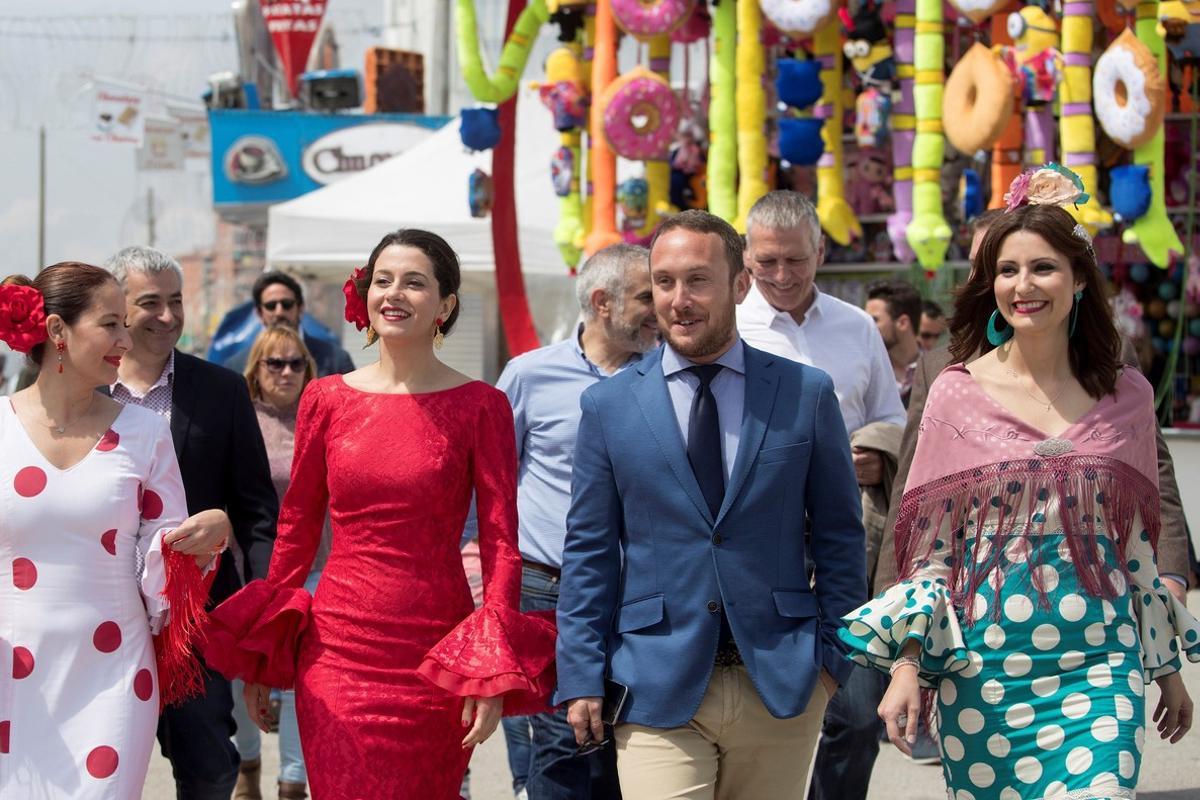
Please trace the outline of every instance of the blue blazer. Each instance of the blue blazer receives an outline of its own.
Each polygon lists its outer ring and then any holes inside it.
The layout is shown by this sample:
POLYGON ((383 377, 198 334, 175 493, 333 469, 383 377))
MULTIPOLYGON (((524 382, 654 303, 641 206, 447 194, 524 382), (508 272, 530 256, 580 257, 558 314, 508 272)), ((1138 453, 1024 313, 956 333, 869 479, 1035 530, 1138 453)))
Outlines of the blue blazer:
POLYGON ((583 392, 558 608, 557 704, 577 697, 602 696, 605 676, 630 687, 623 720, 652 727, 678 727, 693 718, 708 687, 717 646, 722 605, 750 676, 767 709, 779 719, 799 715, 807 705, 822 666, 840 683, 851 669, 836 635, 841 618, 866 600, 865 543, 860 500, 849 443, 830 377, 825 372, 745 346, 745 405, 738 450, 722 508, 714 521, 692 472, 663 374, 661 349, 630 368, 583 392))

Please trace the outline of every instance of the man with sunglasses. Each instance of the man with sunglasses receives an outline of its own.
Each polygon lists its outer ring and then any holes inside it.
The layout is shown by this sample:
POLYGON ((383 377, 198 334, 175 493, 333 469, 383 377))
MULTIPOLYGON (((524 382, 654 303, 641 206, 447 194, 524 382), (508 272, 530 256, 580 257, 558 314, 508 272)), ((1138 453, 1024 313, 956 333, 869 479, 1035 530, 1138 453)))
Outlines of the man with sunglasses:
POLYGON ((922 351, 929 351, 937 349, 948 324, 944 311, 938 303, 930 300, 924 300, 919 326, 918 343, 922 351))
MULTIPOLYGON (((257 315, 265 327, 283 325, 299 331, 317 366, 318 375, 322 377, 336 373, 346 374, 355 368, 350 356, 344 349, 337 345, 314 336, 305 336, 301 325, 304 309, 303 291, 297 280, 291 276, 279 271, 268 271, 259 276, 253 285, 252 292, 257 315)), ((254 341, 253 337, 223 364, 228 368, 240 373, 244 372, 247 358, 254 341)))

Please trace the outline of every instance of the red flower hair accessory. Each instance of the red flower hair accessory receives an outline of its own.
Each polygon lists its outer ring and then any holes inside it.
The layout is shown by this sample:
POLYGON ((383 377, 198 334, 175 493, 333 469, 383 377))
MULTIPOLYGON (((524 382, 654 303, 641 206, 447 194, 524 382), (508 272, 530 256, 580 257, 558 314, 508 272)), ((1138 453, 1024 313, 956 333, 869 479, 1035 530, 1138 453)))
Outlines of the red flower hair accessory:
POLYGON ((344 283, 343 290, 346 300, 345 310, 344 314, 346 321, 353 323, 359 332, 369 326, 369 317, 366 302, 359 293, 357 283, 366 276, 366 267, 355 268, 349 279, 344 283))
POLYGON ((0 339, 15 351, 27 354, 37 345, 47 340, 46 321, 43 296, 35 287, 22 285, 0 286, 0 339))

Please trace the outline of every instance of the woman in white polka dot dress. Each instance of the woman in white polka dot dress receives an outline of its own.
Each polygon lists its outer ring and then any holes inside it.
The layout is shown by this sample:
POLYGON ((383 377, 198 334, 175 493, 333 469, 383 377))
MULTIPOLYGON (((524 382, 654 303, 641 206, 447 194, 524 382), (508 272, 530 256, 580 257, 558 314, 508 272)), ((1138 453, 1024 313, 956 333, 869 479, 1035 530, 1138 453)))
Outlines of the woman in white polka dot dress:
POLYGON ((140 407, 124 407, 93 389, 114 382, 120 357, 129 347, 123 293, 106 270, 69 262, 44 269, 35 282, 9 278, 0 288, 0 338, 41 365, 36 384, 0 402, 0 796, 7 800, 128 800, 141 797, 160 709, 160 677, 165 700, 190 692, 199 676, 189 637, 202 618, 206 584, 195 564, 212 562, 212 554, 183 554, 186 545, 171 533, 187 515, 184 492, 166 420, 140 407))
POLYGON ((1179 675, 1181 650, 1200 661, 1200 626, 1158 579, 1154 551, 1159 525, 1153 394, 1142 375, 1118 369, 1119 343, 1087 234, 1057 205, 1023 204, 992 225, 982 244, 974 272, 958 296, 951 351, 961 362, 980 351, 979 359, 947 368, 932 385, 896 528, 897 556, 903 581, 847 617, 842 637, 859 663, 891 671, 892 681, 879 710, 897 747, 907 749, 919 712, 919 686, 935 690, 945 778, 950 800, 1097 800, 1134 797, 1145 732, 1144 684, 1156 679, 1163 695, 1154 717, 1161 735, 1176 742, 1191 726, 1191 703, 1179 675))

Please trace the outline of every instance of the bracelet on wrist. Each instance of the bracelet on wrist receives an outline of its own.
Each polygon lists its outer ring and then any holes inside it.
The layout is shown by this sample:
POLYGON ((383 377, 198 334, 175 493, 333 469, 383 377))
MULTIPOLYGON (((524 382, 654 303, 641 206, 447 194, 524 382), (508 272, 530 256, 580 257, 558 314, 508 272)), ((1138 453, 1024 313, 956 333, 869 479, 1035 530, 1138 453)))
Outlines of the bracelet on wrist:
POLYGON ((899 669, 905 666, 911 665, 915 669, 919 670, 920 663, 918 658, 907 656, 900 656, 894 660, 889 669, 889 674, 894 676, 899 669))

